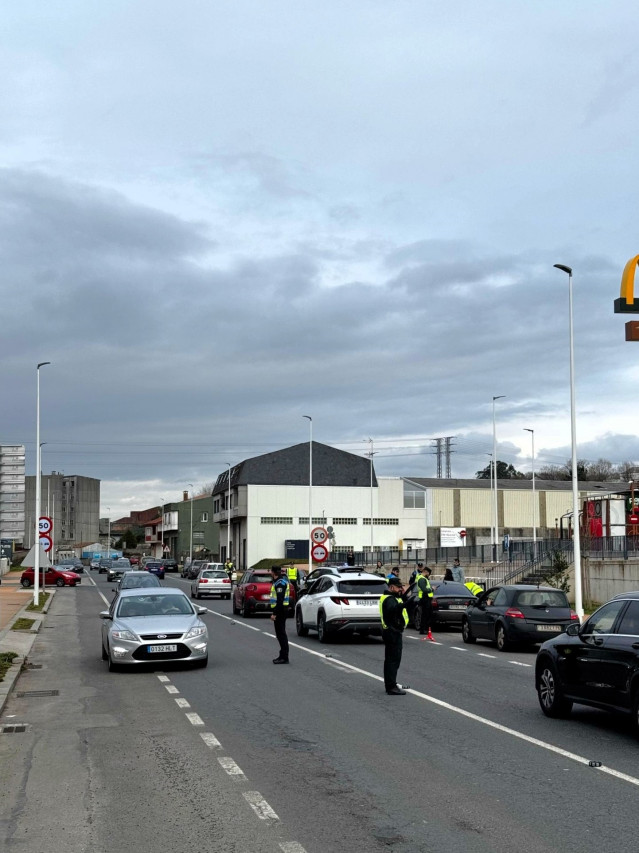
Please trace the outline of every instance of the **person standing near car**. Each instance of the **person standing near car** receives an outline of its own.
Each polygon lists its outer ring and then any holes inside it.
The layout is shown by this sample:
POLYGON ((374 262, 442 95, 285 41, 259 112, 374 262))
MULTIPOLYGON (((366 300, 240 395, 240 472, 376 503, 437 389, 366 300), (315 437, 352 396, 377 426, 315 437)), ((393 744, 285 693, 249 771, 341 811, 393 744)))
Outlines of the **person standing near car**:
POLYGON ((451 569, 454 581, 460 583, 465 584, 465 574, 463 568, 461 567, 459 558, 455 558, 451 569))
POLYGON ((224 569, 228 576, 230 581, 232 582, 233 578, 232 579, 233 571, 233 561, 228 557, 224 564, 224 569))
POLYGON ((434 641, 431 628, 433 605, 433 591, 430 582, 431 569, 427 566, 422 565, 417 579, 417 583, 420 613, 420 635, 427 635, 426 639, 434 641))
POLYGON ((289 609, 290 599, 290 585, 288 579, 282 575, 282 568, 274 565, 270 570, 273 582, 271 587, 270 594, 271 619, 274 623, 275 634, 280 646, 279 656, 273 660, 273 664, 289 664, 289 645, 286 630, 286 621, 289 609))
POLYGON ((383 671, 385 688, 388 695, 405 695, 405 691, 397 682, 397 675, 402 656, 403 640, 403 632, 408 622, 408 617, 402 596, 403 590, 400 579, 396 577, 392 577, 387 581, 389 592, 384 594, 380 597, 379 604, 383 638, 385 649, 384 667, 383 671))

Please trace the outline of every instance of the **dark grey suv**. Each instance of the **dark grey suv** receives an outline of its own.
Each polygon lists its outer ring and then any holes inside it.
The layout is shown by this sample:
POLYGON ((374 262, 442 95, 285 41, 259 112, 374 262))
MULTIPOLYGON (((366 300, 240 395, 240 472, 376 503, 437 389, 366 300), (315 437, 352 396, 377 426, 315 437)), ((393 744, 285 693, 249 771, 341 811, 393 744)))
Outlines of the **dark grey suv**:
POLYGON ((617 596, 594 612, 583 625, 573 624, 563 634, 544 643, 538 652, 535 677, 539 701, 542 712, 551 718, 568 715, 575 703, 632 714, 634 727, 639 734, 639 591, 617 596))

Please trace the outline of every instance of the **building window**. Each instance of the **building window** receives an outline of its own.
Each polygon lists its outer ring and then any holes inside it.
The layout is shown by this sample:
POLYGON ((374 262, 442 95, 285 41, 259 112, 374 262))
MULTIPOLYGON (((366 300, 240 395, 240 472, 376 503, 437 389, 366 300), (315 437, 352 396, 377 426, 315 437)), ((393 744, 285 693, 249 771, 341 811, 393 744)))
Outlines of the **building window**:
POLYGON ((214 500, 214 505, 213 510, 214 508, 214 513, 219 513, 220 511, 220 501, 221 500, 218 499, 214 500))
MULTIPOLYGON (((399 519, 395 518, 374 518, 374 526, 399 526, 399 519)), ((362 522, 365 525, 370 525, 370 518, 363 518, 362 522)))
POLYGON ((201 515, 200 521, 203 522, 208 522, 209 518, 209 516, 208 512, 202 512, 201 515))
POLYGON ((412 491, 404 490, 403 503, 404 508, 425 508, 425 490, 418 490, 412 491))
POLYGON ((357 525, 357 518, 336 517, 332 519, 333 525, 357 525))
MULTIPOLYGON (((312 522, 314 524, 323 526, 327 523, 327 519, 323 517, 313 517, 312 522)), ((308 525, 309 521, 309 517, 298 517, 298 523, 301 524, 308 525)))
POLYGON ((261 524, 293 524, 293 517, 261 517, 261 524))

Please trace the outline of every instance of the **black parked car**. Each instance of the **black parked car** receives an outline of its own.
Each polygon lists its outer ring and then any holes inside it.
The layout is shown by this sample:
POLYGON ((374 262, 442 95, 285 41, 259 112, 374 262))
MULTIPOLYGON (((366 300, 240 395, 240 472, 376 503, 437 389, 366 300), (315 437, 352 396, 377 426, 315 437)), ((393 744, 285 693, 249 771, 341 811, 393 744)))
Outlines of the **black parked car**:
MULTIPOLYGON (((462 619, 467 610, 468 605, 476 600, 474 595, 463 584, 450 581, 432 582, 431 583, 433 591, 433 614, 432 623, 433 627, 440 627, 447 626, 460 628, 462 624, 462 619)), ((421 610, 419 606, 419 601, 417 584, 415 583, 409 586, 404 596, 405 604, 409 619, 409 625, 413 625, 417 631, 421 630, 421 610)))
POLYGON ((541 710, 549 717, 565 716, 571 711, 573 703, 577 703, 631 714, 635 730, 639 733, 639 591, 617 596, 601 607, 582 625, 574 623, 561 635, 545 642, 538 651, 535 679, 541 710))
POLYGON ((478 638, 495 642, 499 651, 506 651, 514 644, 536 644, 544 642, 547 638, 560 635, 573 623, 578 621, 578 615, 571 609, 565 592, 553 587, 538 587, 530 585, 508 585, 504 584, 489 589, 480 595, 463 616, 462 635, 465 643, 474 643, 478 638))

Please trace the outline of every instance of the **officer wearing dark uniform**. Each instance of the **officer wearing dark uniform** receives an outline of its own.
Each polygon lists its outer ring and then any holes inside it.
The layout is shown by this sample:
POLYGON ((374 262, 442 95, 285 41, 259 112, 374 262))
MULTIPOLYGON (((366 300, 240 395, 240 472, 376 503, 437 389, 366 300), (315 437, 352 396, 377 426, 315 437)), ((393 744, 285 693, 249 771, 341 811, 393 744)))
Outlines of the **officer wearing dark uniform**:
POLYGON ((428 639, 434 641, 431 629, 433 605, 432 604, 434 594, 430 582, 431 568, 422 565, 417 580, 417 585, 421 619, 420 626, 420 634, 425 635, 426 633, 428 639))
POLYGON ((270 592, 271 619, 274 623, 275 634, 280 646, 280 655, 272 662, 276 664, 289 664, 289 647, 286 629, 286 622, 290 601, 290 585, 288 579, 281 574, 281 567, 275 566, 270 569, 273 581, 270 592))
POLYGON ((408 622, 408 616, 401 596, 403 591, 401 582, 397 577, 392 577, 387 581, 389 592, 381 596, 379 605, 382 627, 382 635, 385 647, 384 672, 384 681, 387 694, 392 695, 405 695, 405 691, 397 684, 397 674, 401 662, 403 643, 403 631, 408 622))

